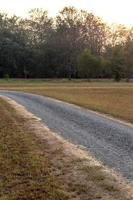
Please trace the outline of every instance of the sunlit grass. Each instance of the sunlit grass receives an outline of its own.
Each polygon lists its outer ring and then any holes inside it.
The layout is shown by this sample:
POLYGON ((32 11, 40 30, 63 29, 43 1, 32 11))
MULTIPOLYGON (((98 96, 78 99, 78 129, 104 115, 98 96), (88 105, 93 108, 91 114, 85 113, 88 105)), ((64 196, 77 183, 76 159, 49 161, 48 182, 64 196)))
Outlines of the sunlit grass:
POLYGON ((42 81, 44 80, 36 81, 28 80, 28 82, 25 82, 21 80, 19 81, 14 80, 14 82, 9 82, 11 83, 6 82, 0 83, 0 89, 9 89, 23 91, 41 95, 47 96, 65 101, 71 103, 87 108, 92 110, 111 115, 113 116, 130 122, 133 123, 133 83, 124 83, 126 82, 119 83, 115 83, 108 81, 96 82, 78 81, 80 80, 70 82, 65 80, 56 81, 58 80, 50 81, 42 81))
POLYGON ((52 174, 52 171, 50 161, 40 152, 39 144, 34 136, 30 134, 30 132, 24 130, 23 124, 25 120, 18 115, 17 115, 13 109, 6 103, 0 99, 0 200, 38 200, 36 199, 45 200, 65 200, 69 199, 68 195, 62 189, 61 185, 57 181, 52 174))

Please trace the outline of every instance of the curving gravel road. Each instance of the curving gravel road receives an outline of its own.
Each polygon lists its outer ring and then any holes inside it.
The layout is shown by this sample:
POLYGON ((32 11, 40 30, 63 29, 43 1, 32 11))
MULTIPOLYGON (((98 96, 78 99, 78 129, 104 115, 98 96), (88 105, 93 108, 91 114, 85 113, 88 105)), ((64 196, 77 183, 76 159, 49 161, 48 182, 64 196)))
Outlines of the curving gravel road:
POLYGON ((105 164, 110 167, 115 168, 115 170, 119 172, 125 177, 132 181, 133 181, 133 128, 114 121, 98 115, 86 109, 55 100, 50 98, 44 97, 37 95, 29 94, 18 92, 0 92, 0 94, 11 98, 27 108, 27 110, 31 112, 37 116, 42 119, 42 120, 52 131, 56 132, 65 138, 76 144, 86 147, 96 158, 100 160, 105 164))

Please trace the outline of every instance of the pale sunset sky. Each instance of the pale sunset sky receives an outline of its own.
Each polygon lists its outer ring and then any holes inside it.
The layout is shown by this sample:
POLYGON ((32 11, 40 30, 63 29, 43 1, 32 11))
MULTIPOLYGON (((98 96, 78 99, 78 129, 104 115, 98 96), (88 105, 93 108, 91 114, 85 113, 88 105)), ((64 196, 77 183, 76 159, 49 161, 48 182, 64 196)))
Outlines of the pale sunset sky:
POLYGON ((80 9, 84 9, 95 14, 96 15, 102 18, 102 20, 110 24, 111 23, 118 23, 123 24, 127 26, 133 26, 133 0, 0 0, 0 12, 5 12, 11 15, 15 14, 19 16, 26 17, 29 10, 33 8, 42 8, 49 11, 49 15, 51 16, 55 16, 63 7, 68 6, 73 6, 80 9))

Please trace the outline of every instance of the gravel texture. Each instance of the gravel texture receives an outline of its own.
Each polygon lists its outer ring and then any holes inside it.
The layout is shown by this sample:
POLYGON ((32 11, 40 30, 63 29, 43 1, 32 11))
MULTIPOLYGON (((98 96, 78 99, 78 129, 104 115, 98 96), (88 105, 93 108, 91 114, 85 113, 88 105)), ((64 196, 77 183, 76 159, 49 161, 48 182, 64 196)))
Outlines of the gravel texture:
POLYGON ((103 117, 86 109, 66 103, 52 99, 53 98, 44 97, 37 95, 29 94, 18 92, 13 92, 3 91, 5 92, 0 92, 0 94, 11 98, 27 108, 27 110, 31 112, 41 119, 48 127, 48 128, 57 133, 77 145, 83 146, 93 154, 97 159, 101 161, 106 165, 113 168, 118 172, 120 172, 123 176, 132 181, 133 181, 133 128, 127 125, 121 124, 120 122, 112 120, 103 116, 103 117))

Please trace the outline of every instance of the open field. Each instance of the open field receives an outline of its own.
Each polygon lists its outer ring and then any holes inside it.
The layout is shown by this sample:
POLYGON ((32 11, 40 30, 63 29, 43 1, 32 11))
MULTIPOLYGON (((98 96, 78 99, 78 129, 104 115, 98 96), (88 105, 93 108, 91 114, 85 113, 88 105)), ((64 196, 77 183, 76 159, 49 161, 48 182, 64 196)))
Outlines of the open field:
MULTIPOLYGON (((127 192, 130 191, 113 176, 107 172, 105 170, 101 165, 93 165, 91 159, 85 158, 81 153, 82 159, 73 155, 75 154, 69 155, 71 147, 69 149, 69 153, 66 154, 68 148, 64 148, 65 143, 60 142, 57 138, 51 135, 45 128, 41 127, 41 123, 36 121, 33 117, 24 117, 12 107, 2 99, 0 99, 0 114, 1 118, 0 123, 0 173, 1 180, 0 187, 0 200, 25 200, 29 199, 34 200, 34 199, 47 200, 76 200, 80 199, 85 200, 94 200, 98 199, 107 200, 130 200, 133 198, 127 192)), ((76 151, 78 153, 77 148, 76 151)))
POLYGON ((3 80, 4 81, 0 81, 0 89, 5 89, 23 91, 32 93, 51 97, 72 103, 92 110, 111 115, 113 116, 124 120, 133 123, 133 82, 129 83, 122 82, 118 83, 115 83, 111 81, 107 81, 91 82, 76 80, 77 81, 57 80, 52 80, 54 81, 46 80, 47 81, 41 80, 25 80, 27 81, 21 80, 13 80, 9 81, 3 80))

